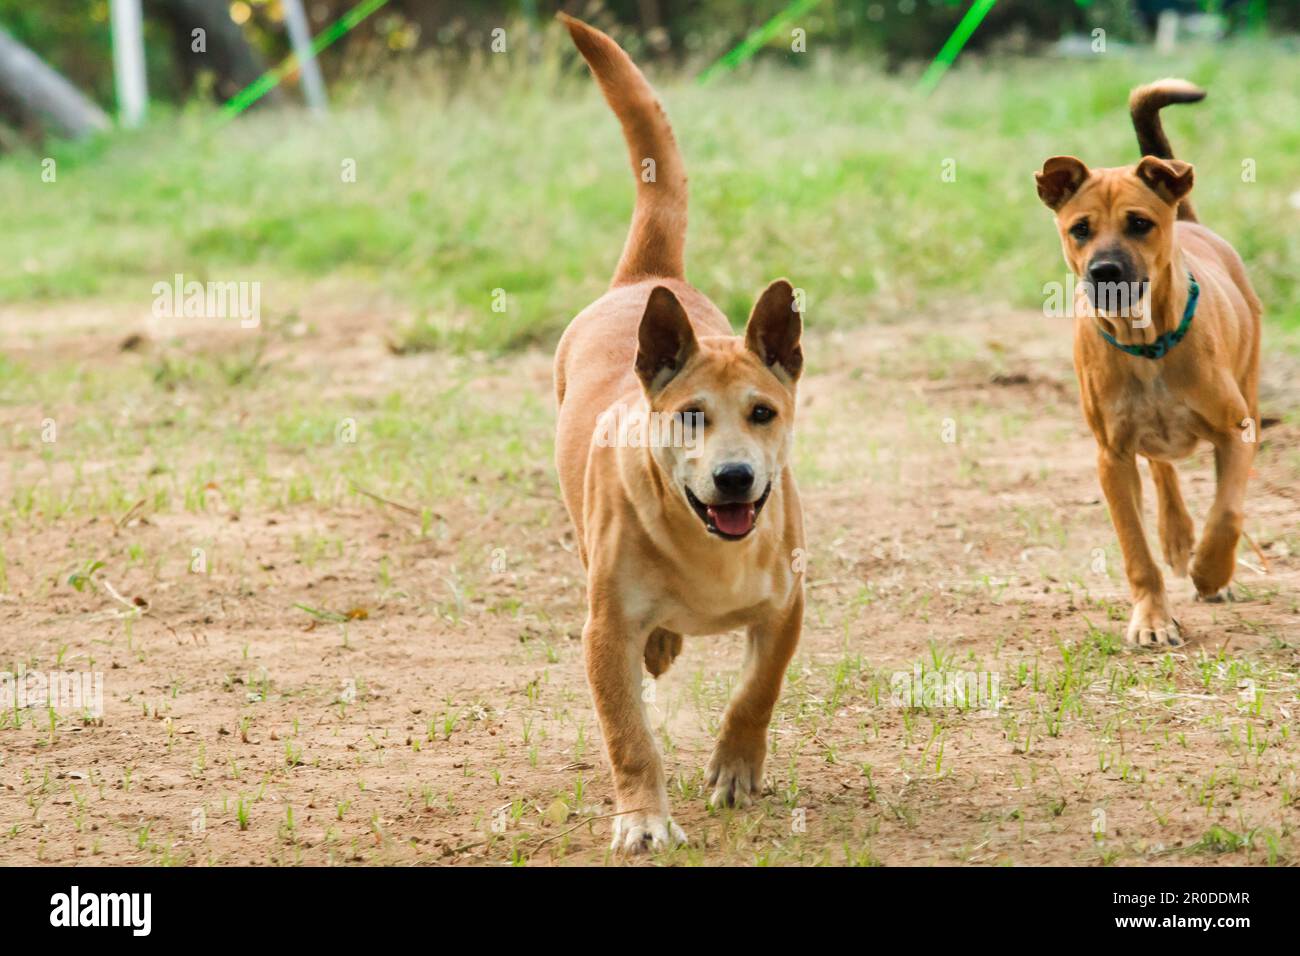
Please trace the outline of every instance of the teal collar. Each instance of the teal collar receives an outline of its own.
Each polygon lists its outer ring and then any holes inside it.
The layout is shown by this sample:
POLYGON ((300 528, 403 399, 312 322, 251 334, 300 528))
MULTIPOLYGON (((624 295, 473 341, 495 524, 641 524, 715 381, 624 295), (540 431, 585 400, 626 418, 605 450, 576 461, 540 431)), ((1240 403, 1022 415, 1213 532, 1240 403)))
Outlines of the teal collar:
POLYGON ((1186 336, 1195 313, 1199 295, 1199 285, 1189 271, 1189 289, 1187 302, 1181 322, 1176 330, 1162 334, 1152 343, 1137 345, 1122 344, 1106 331, 1099 329, 1100 334, 1111 345, 1129 354, 1153 360, 1160 359, 1186 336))

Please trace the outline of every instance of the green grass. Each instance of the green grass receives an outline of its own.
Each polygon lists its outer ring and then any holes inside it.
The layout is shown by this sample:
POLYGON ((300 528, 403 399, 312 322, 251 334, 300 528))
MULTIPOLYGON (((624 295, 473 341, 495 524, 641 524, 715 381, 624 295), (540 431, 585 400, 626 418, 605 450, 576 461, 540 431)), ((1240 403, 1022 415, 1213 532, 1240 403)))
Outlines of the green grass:
MULTIPOLYGON (((633 185, 617 126, 589 78, 551 30, 540 54, 490 58, 464 74, 432 68, 390 84, 344 90, 327 122, 301 114, 254 114, 222 127, 208 110, 192 109, 88 145, 53 147, 58 181, 41 182, 41 153, 5 157, 0 168, 8 228, 0 236, 0 303, 95 298, 150 305, 152 284, 182 271, 188 278, 264 282, 263 308, 274 316, 294 313, 311 283, 323 278, 406 305, 414 317, 397 335, 407 346, 496 351, 554 339, 570 317, 604 289, 629 222, 633 185), (492 311, 494 289, 506 290, 506 312, 492 311), (356 162, 356 182, 343 182, 344 161, 356 162)), ((1167 125, 1179 156, 1197 164, 1197 208, 1243 255, 1271 320, 1280 327, 1300 328, 1300 240, 1293 158, 1300 150, 1300 61, 1279 46, 1255 43, 1190 50, 1176 62, 1114 51, 1092 61, 1012 60, 963 62, 929 99, 916 91, 913 76, 886 76, 846 55, 814 69, 744 71, 703 89, 684 77, 656 76, 686 158, 692 186, 688 276, 739 323, 765 281, 783 273, 807 291, 809 323, 837 327, 906 318, 913 309, 978 305, 1039 307, 1044 283, 1063 279, 1064 267, 1049 215, 1036 198, 1031 175, 1048 155, 1073 152, 1093 165, 1119 165, 1137 158, 1125 100, 1132 85, 1174 72, 1208 87, 1206 103, 1168 110, 1167 125), (1242 182, 1244 160, 1255 161, 1256 182, 1242 182), (956 182, 942 180, 945 160, 956 161, 956 182)))
MULTIPOLYGON (((438 361, 418 383, 372 392, 309 368, 295 370, 273 362, 264 374, 234 384, 220 371, 234 362, 219 351, 183 355, 164 349, 159 356, 118 355, 104 368, 77 362, 36 370, 15 362, 0 377, 0 407, 22 408, 36 399, 57 424, 57 441, 43 442, 41 419, 20 413, 0 445, 8 455, 0 474, 10 490, 0 504, 0 530, 39 517, 49 522, 72 514, 123 515, 141 500, 148 510, 203 512, 217 499, 236 509, 361 500, 357 487, 422 503, 485 497, 466 484, 484 479, 523 495, 537 482, 525 464, 544 457, 549 438, 548 394, 526 394, 502 407, 497 392, 476 387, 484 369, 469 359, 438 361), (135 396, 129 420, 119 417, 124 396, 135 396), (173 378, 162 370, 184 366, 186 373, 173 378), (121 468, 100 467, 105 460, 123 463, 121 468)), ((431 510, 421 520, 427 525, 438 520, 431 510)), ((5 560, 0 552, 0 581, 5 577, 5 560)))

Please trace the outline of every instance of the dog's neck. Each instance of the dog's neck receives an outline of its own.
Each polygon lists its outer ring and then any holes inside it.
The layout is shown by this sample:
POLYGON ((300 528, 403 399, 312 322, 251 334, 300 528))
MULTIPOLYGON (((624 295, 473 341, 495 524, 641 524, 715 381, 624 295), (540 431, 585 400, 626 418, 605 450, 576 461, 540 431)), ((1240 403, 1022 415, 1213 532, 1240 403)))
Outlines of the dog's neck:
POLYGON ((1171 251, 1167 265, 1149 278, 1149 293, 1143 304, 1143 315, 1138 318, 1105 316, 1093 307, 1089 309, 1091 323, 1098 329, 1107 333, 1124 345, 1153 344, 1160 336, 1176 330, 1181 322, 1189 294, 1188 272, 1184 264, 1181 252, 1175 242, 1171 251))

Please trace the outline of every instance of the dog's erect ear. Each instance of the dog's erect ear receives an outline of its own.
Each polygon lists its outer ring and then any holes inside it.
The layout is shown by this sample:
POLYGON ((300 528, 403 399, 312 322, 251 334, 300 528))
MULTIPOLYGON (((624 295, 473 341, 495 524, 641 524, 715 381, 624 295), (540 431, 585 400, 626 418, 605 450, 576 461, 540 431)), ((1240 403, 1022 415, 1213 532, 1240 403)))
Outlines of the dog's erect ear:
POLYGON ((1194 179, 1194 170, 1191 164, 1175 159, 1162 159, 1146 155, 1136 167, 1136 175, 1163 200, 1172 205, 1176 204, 1191 191, 1194 179))
POLYGON ((780 377, 791 383, 798 379, 803 366, 803 355, 800 343, 802 324, 793 289, 786 279, 778 279, 769 285, 756 302, 747 324, 745 338, 747 348, 753 352, 780 377))
POLYGON ((1058 156, 1049 159, 1045 162, 1041 171, 1035 174, 1038 194, 1041 200, 1051 209, 1058 210, 1074 195, 1089 175, 1089 170, 1083 162, 1072 156, 1058 156))
POLYGON ((671 290, 663 286, 656 286, 651 293, 641 320, 638 333, 638 348, 635 364, 637 374, 649 395, 659 391, 678 373, 698 348, 696 337, 683 307, 671 290))

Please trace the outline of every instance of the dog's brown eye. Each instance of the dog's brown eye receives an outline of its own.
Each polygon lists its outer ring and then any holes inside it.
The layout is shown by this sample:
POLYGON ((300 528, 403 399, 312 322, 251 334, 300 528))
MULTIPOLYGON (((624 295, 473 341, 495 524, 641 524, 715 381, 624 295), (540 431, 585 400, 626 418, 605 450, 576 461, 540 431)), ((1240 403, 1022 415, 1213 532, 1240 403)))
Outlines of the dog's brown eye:
POLYGON ((757 424, 762 424, 771 421, 776 415, 775 410, 765 405, 757 405, 751 412, 750 417, 750 421, 757 424))
POLYGON ((676 413, 676 417, 680 423, 686 426, 696 428, 702 427, 707 423, 703 411, 698 408, 688 408, 680 410, 676 413))
POLYGON ((1080 241, 1086 240, 1090 234, 1090 227, 1087 220, 1081 220, 1070 227, 1069 232, 1071 236, 1080 241))
POLYGON ((1130 216, 1128 223, 1130 233, 1136 235, 1144 235, 1154 228, 1154 222, 1141 216, 1130 216))

